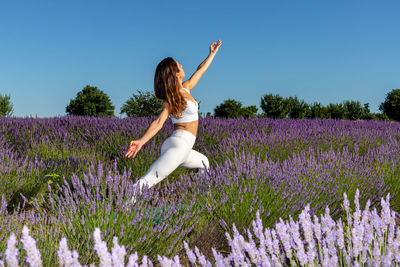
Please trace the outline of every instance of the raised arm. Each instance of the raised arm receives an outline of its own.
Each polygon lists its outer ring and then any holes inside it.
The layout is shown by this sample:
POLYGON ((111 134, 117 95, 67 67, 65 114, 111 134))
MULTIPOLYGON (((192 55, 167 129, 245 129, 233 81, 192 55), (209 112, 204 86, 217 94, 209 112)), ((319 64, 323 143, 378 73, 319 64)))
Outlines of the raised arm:
POLYGON ((189 91, 194 87, 205 72, 208 68, 213 60, 219 48, 222 43, 219 39, 218 42, 214 42, 210 44, 209 49, 209 54, 205 60, 199 65, 197 69, 189 79, 182 84, 184 88, 188 89, 189 91))
POLYGON ((124 155, 129 158, 130 157, 134 158, 143 145, 149 141, 162 127, 168 117, 169 113, 170 115, 169 105, 167 101, 164 101, 162 106, 162 110, 158 118, 152 122, 148 128, 145 133, 140 139, 131 141, 130 146, 127 153, 124 155))

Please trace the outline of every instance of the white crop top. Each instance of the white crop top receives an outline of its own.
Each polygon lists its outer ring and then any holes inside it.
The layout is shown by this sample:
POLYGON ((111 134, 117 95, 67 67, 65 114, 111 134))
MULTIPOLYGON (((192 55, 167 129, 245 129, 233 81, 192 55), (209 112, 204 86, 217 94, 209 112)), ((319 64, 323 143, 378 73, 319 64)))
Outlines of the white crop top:
MULTIPOLYGON (((180 119, 176 119, 171 113, 169 116, 171 119, 172 123, 179 123, 190 122, 198 120, 198 105, 197 100, 195 104, 193 101, 186 99, 187 103, 186 107, 183 111, 180 119)), ((186 88, 182 88, 185 89, 190 95, 190 93, 186 88)))

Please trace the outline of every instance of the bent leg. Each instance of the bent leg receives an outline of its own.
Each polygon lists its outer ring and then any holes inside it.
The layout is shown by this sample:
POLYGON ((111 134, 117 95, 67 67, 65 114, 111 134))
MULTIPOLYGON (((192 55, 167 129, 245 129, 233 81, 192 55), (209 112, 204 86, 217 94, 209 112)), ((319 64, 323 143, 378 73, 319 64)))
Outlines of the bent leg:
POLYGON ((188 156, 180 166, 182 167, 189 168, 199 168, 199 173, 203 173, 206 166, 207 170, 209 167, 209 161, 207 157, 201 153, 195 150, 191 149, 188 156))

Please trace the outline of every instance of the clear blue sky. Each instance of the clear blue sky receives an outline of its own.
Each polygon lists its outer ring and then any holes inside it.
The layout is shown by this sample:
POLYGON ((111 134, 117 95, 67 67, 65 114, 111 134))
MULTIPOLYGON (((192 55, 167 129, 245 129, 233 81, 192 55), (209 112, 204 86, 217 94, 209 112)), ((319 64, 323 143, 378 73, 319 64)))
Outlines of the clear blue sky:
POLYGON ((208 55, 209 43, 222 39, 222 44, 213 62, 191 93, 200 104, 200 112, 213 112, 214 107, 230 97, 242 102, 243 106, 256 105, 260 113, 260 98, 267 93, 279 94, 284 97, 296 96, 310 103, 317 101, 323 104, 336 103, 346 100, 358 100, 363 104, 368 102, 372 112, 378 112, 379 105, 391 89, 400 88, 400 38, 399 1, 342 0, 321 1, 201 1, 91 1, 87 0, 49 1, 1 1, 0 9, 0 94, 10 94, 14 109, 14 116, 28 116, 49 117, 65 115, 65 107, 86 84, 96 86, 109 95, 118 116, 122 104, 138 90, 152 91, 155 68, 164 57, 171 56, 181 63, 188 78, 208 55))

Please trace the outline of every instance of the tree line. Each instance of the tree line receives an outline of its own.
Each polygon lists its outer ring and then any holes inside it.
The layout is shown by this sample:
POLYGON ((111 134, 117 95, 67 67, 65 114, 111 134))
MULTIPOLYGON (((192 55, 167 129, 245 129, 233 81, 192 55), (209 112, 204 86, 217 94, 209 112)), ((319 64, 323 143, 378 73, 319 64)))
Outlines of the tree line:
MULTIPOLYGON (((367 120, 374 119, 400 121, 400 89, 393 89, 386 94, 385 100, 380 104, 379 109, 382 113, 371 113, 369 107, 369 102, 362 105, 359 101, 347 100, 340 103, 331 103, 325 106, 318 102, 314 102, 309 104, 295 96, 285 98, 277 94, 266 94, 261 97, 260 107, 262 112, 257 114, 258 110, 255 105, 244 107, 241 102, 230 98, 225 100, 214 108, 214 112, 213 116, 225 118, 255 117, 305 119, 323 118, 356 120, 367 120)), ((114 116, 114 107, 108 95, 95 86, 86 85, 82 90, 78 92, 75 98, 70 100, 70 103, 66 107, 66 113, 70 115, 99 116, 114 116)), ((162 100, 156 98, 155 93, 138 90, 123 105, 120 110, 120 114, 125 114, 129 117, 141 117, 156 116, 161 112, 162 100)), ((13 106, 10 100, 10 95, 0 95, 0 116, 11 116, 13 112, 13 106)), ((212 116, 209 111, 206 116, 212 116)))

